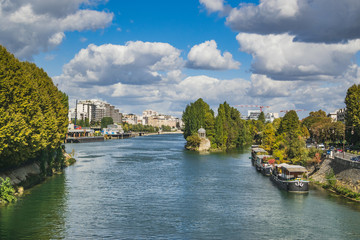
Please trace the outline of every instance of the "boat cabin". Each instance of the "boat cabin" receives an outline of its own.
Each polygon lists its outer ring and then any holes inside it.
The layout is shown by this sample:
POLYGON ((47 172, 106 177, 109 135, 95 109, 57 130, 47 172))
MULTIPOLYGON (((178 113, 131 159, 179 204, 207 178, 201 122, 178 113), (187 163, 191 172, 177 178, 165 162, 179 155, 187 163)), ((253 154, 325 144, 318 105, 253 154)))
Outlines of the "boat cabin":
POLYGON ((268 159, 270 159, 273 157, 270 155, 257 155, 256 162, 257 165, 259 166, 264 164, 268 162, 268 159))
POLYGON ((306 168, 299 165, 292 165, 284 163, 276 166, 276 170, 275 170, 278 174, 279 177, 286 180, 292 180, 298 178, 302 178, 303 174, 307 172, 306 168))

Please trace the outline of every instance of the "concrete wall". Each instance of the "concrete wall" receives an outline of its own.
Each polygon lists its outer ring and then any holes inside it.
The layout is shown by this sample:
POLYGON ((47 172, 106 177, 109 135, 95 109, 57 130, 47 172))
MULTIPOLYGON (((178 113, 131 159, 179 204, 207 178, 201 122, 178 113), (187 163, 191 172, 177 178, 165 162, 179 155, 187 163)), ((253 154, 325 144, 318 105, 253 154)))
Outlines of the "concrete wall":
POLYGON ((344 168, 343 170, 350 169, 348 168, 353 168, 360 169, 360 162, 357 162, 345 159, 340 158, 336 156, 335 155, 334 159, 332 159, 333 164, 337 165, 339 168, 340 166, 344 168))

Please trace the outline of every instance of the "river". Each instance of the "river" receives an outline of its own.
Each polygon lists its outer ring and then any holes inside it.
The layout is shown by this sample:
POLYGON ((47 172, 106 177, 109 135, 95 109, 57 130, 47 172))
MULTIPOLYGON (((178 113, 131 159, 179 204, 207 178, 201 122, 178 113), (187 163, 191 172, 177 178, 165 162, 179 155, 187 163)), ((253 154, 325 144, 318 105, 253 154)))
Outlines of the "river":
POLYGON ((249 149, 228 153, 200 154, 184 150, 184 140, 182 135, 154 135, 129 139, 104 141, 97 143, 67 144, 66 148, 69 153, 74 149, 77 163, 67 168, 64 174, 52 177, 42 184, 35 187, 15 204, 0 208, 0 239, 360 239, 360 205, 330 194, 323 190, 312 187, 309 194, 304 195, 288 193, 280 190, 267 178, 258 173, 251 165, 249 149))

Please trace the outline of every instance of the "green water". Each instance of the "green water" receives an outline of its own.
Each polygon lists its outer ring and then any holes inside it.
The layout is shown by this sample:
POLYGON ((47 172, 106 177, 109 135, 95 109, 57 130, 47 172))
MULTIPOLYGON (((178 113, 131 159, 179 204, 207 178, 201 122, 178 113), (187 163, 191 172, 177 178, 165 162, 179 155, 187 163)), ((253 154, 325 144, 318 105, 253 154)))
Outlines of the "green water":
POLYGON ((308 195, 291 194, 280 190, 267 178, 258 173, 251 165, 249 158, 249 150, 203 155, 184 150, 184 141, 181 135, 157 135, 130 139, 114 140, 99 143, 73 144, 65 145, 68 151, 75 150, 77 163, 66 169, 65 174, 51 178, 44 183, 31 189, 31 193, 22 198, 16 203, 0 209, 0 239, 360 239, 360 205, 329 194, 321 189, 312 188, 308 195))

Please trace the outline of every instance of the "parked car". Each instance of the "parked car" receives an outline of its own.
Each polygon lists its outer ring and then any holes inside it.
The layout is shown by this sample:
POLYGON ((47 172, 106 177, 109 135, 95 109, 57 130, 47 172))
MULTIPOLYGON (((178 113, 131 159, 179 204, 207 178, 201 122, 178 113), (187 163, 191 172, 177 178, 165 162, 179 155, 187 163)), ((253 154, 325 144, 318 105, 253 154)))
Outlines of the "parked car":
POLYGON ((360 156, 356 156, 351 158, 352 161, 356 161, 359 162, 360 160, 360 156))
POLYGON ((323 143, 321 143, 317 145, 317 148, 323 150, 325 150, 325 147, 323 143))
POLYGON ((338 148, 337 150, 336 148, 336 152, 341 153, 344 151, 340 148, 338 148))

